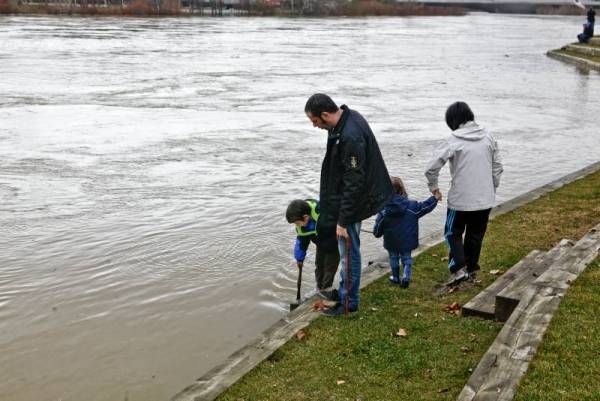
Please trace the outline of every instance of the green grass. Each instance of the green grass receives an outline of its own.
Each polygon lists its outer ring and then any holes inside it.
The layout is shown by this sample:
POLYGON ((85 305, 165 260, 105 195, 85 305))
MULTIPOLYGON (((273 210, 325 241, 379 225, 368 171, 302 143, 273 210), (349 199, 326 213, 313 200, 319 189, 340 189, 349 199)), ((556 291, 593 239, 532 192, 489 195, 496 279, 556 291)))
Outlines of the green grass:
MULTIPOLYGON (((458 317, 442 311, 445 304, 456 302, 463 304, 495 279, 488 271, 509 268, 533 249, 548 250, 563 238, 579 239, 590 228, 600 221, 600 171, 564 187, 514 211, 498 217, 490 223, 482 251, 480 277, 484 282, 477 288, 469 288, 438 298, 432 289, 447 278, 446 262, 440 259, 447 253, 444 245, 435 246, 415 259, 413 283, 408 291, 392 287, 382 278, 361 291, 361 310, 354 316, 347 318, 319 318, 306 328, 307 337, 303 340, 292 339, 217 399, 224 401, 283 400, 287 401, 302 400, 454 400, 500 329, 502 324, 484 320, 458 317), (406 339, 392 336, 402 327, 409 333, 406 339)), ((598 305, 599 293, 594 301, 598 305)))
POLYGON ((552 321, 541 346, 518 390, 515 401, 593 401, 600 400, 600 325, 598 321, 598 312, 600 308, 600 258, 597 258, 580 277, 568 291, 552 321))

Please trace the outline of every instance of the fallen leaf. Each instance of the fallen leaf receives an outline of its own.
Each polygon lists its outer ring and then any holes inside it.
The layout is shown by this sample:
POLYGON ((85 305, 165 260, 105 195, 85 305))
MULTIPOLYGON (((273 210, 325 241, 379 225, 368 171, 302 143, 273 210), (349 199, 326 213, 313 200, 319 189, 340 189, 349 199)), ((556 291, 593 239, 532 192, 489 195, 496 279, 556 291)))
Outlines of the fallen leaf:
POLYGON ((461 305, 456 302, 454 302, 454 303, 446 305, 444 308, 445 311, 452 314, 459 315, 460 313, 461 305))
POLYGON ((371 311, 378 311, 378 308, 372 307, 371 306, 371 311))
POLYGON ((302 330, 299 330, 295 335, 298 340, 301 341, 306 337, 306 333, 302 330))
POLYGON ((448 388, 444 388, 439 390, 438 389, 438 393, 445 393, 449 391, 449 390, 448 388))
POLYGON ((320 311, 324 310, 328 308, 326 304, 325 304, 323 300, 316 301, 318 302, 313 303, 312 307, 313 311, 320 311))
POLYGON ((406 338, 405 337, 407 336, 407 332, 404 330, 406 329, 400 328, 397 333, 394 334, 398 337, 406 338))
POLYGON ((448 289, 448 294, 450 294, 456 291, 458 287, 452 287, 448 289))
POLYGON ((447 261, 450 259, 446 256, 444 257, 443 257, 439 260, 443 261, 447 261))
POLYGON ((337 385, 341 385, 347 383, 343 380, 338 380, 336 381, 337 385))
POLYGON ((464 353, 472 352, 470 351, 472 350, 468 347, 464 346, 459 349, 464 353))
POLYGON ((497 269, 493 270, 492 269, 489 273, 492 275, 498 275, 502 274, 502 271, 497 269))
POLYGON ((415 317, 419 317, 419 313, 415 313, 414 316, 415 317))
POLYGON ((434 257, 435 257, 439 256, 435 253, 432 253, 433 258, 434 257))

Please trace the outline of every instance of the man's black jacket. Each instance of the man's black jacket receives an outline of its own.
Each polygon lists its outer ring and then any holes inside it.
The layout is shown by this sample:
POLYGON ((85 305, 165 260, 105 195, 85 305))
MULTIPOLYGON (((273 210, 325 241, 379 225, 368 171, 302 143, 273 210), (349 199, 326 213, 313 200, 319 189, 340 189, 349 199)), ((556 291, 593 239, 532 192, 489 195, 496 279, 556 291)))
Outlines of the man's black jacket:
POLYGON ((320 216, 317 228, 320 238, 335 238, 335 228, 337 224, 343 227, 353 223, 359 222, 377 213, 391 197, 393 191, 389 175, 376 140, 366 120, 357 112, 342 105, 343 112, 339 122, 329 133, 326 154, 322 164, 320 188, 320 216))

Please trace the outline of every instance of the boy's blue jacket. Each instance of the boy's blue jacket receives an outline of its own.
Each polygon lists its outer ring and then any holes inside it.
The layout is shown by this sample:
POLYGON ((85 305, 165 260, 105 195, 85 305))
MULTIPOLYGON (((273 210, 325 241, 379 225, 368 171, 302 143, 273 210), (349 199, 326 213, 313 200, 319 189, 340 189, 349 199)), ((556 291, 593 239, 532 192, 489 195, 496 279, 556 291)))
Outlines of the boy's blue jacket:
POLYGON ((423 202, 414 201, 395 193, 392 198, 377 215, 373 233, 378 238, 383 235, 384 239, 384 248, 389 251, 400 253, 408 252, 418 247, 418 239, 419 235, 418 228, 418 219, 433 210, 437 204, 436 198, 432 196, 423 202))

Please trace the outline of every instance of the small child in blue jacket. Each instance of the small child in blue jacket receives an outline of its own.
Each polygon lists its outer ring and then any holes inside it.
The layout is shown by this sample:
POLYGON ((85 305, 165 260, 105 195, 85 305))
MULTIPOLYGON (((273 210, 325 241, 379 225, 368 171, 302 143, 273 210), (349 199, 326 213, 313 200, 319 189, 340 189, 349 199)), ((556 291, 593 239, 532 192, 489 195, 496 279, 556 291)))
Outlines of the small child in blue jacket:
POLYGON ((408 288, 411 279, 412 267, 411 251, 419 246, 418 239, 418 219, 430 212, 435 208, 442 195, 432 196, 422 203, 409 199, 404 185, 400 178, 392 176, 391 180, 395 192, 392 198, 377 215, 373 233, 378 238, 384 236, 384 247, 389 253, 392 275, 389 279, 392 284, 400 284, 400 288, 408 288), (403 274, 401 279, 399 269, 401 260, 403 267, 403 274))

